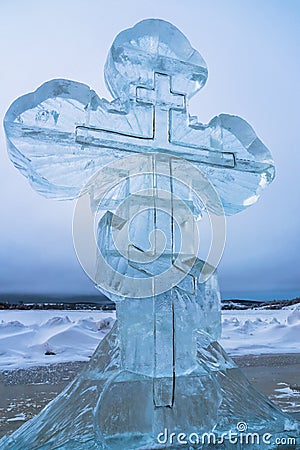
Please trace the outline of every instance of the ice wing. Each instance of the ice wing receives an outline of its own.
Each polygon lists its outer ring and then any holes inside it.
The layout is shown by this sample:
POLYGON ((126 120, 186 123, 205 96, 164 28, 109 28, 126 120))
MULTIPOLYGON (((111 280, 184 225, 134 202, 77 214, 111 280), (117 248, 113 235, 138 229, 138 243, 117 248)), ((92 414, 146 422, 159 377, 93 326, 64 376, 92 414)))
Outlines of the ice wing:
POLYGON ((63 199, 71 199, 76 198, 87 181, 98 169, 115 159, 123 157, 122 151, 116 149, 96 147, 92 145, 84 145, 76 140, 76 126, 94 127, 110 130, 118 130, 124 133, 130 133, 147 136, 152 132, 151 125, 151 117, 144 117, 152 113, 146 108, 142 116, 132 108, 127 111, 122 110, 122 106, 116 101, 111 103, 98 97, 96 93, 85 84, 63 79, 57 79, 45 83, 34 92, 20 97, 11 105, 4 119, 4 126, 6 134, 9 154, 14 164, 29 180, 32 186, 39 192, 48 197, 63 199))

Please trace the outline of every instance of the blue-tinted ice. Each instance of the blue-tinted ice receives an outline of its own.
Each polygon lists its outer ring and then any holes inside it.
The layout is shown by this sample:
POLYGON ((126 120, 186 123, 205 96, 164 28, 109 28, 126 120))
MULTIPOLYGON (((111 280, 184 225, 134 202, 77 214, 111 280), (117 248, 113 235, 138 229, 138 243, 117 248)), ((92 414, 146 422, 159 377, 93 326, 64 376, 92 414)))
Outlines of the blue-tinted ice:
MULTIPOLYGON (((247 422, 250 431, 281 436, 293 435, 294 422, 266 398, 254 389, 217 342, 221 331, 220 295, 215 267, 197 257, 196 219, 208 213, 218 217, 237 213, 256 202, 261 192, 274 179, 274 165, 270 153, 247 122, 236 116, 221 114, 204 125, 188 113, 188 101, 206 84, 207 68, 203 59, 179 30, 166 21, 150 19, 118 34, 111 48, 105 66, 105 80, 113 98, 111 102, 101 98, 85 84, 62 79, 49 81, 35 91, 16 100, 5 115, 4 123, 10 156, 14 164, 27 177, 34 188, 48 198, 71 199, 88 194, 94 213, 102 211, 97 224, 98 255, 94 281, 117 305, 117 323, 101 343, 84 371, 53 401, 37 416, 0 443, 2 449, 127 449, 182 448, 176 439, 160 445, 156 437, 167 428, 169 434, 214 432, 219 439, 223 432, 236 431, 237 422, 247 422), (169 288, 157 275, 175 266, 174 279, 169 288), (103 266, 101 252, 109 264, 109 270, 103 266), (120 184, 110 185, 115 178, 120 180, 120 184), (89 181, 101 169, 100 176, 89 181), (131 231, 126 230, 130 221, 131 231)), ((236 448, 225 438, 213 448, 236 448)), ((252 443, 238 448, 277 448, 269 445, 252 443)), ((209 448, 199 441, 188 448, 209 448)))

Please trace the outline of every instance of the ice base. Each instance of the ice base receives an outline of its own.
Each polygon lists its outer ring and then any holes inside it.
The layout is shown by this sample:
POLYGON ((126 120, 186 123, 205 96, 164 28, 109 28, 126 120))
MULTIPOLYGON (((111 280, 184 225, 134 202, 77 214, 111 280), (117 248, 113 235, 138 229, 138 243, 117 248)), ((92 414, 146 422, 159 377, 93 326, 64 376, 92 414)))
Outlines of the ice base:
MULTIPOLYGON (((58 449, 69 450, 110 449, 114 450, 178 448, 201 449, 211 448, 209 444, 185 445, 179 444, 175 441, 159 444, 156 436, 167 428, 168 433, 197 433, 200 437, 202 433, 213 431, 219 440, 223 432, 237 432, 236 424, 242 421, 248 424, 248 432, 257 433, 261 436, 265 433, 272 433, 272 443, 276 437, 296 437, 295 422, 253 387, 220 345, 205 332, 197 332, 196 342, 197 350, 196 360, 197 364, 193 372, 183 374, 176 378, 173 407, 155 407, 153 401, 153 378, 124 370, 121 357, 122 349, 119 337, 118 322, 102 341, 84 370, 40 413, 22 426, 11 436, 0 440, 1 450, 12 449, 16 450, 31 449, 58 449)), ((226 440, 222 443, 216 444, 212 448, 221 449, 276 449, 277 445, 233 444, 226 440)), ((300 440, 297 445, 281 448, 298 449, 300 444, 300 440)))

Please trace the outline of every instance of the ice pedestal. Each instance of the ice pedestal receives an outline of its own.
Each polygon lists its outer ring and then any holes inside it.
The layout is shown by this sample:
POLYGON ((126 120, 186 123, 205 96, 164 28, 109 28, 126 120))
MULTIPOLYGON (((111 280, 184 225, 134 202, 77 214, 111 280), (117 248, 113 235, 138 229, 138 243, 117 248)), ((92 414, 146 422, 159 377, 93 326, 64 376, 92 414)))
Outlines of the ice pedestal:
MULTIPOLYGON (((128 449, 185 448, 177 439, 181 432, 191 437, 192 441, 186 448, 205 449, 210 447, 206 436, 202 445, 202 433, 213 433, 210 438, 220 442, 212 448, 223 449, 271 449, 277 446, 253 443, 237 446, 222 438, 222 433, 237 433, 237 424, 241 422, 248 424, 248 432, 263 434, 272 433, 272 444, 277 436, 295 436, 292 430, 295 426, 292 420, 252 386, 235 364, 217 342, 220 332, 220 321, 219 294, 217 279, 215 273, 207 282, 198 285, 197 297, 177 287, 164 294, 174 306, 175 333, 174 348, 159 354, 155 353, 155 336, 153 332, 153 310, 156 299, 127 299, 118 305, 116 323, 100 344, 88 364, 69 386, 39 414, 20 428, 11 436, 0 441, 1 449, 82 449, 128 449), (173 350, 175 381, 172 373, 168 376, 155 376, 156 370, 169 371, 170 354, 173 350), (170 386, 172 391, 171 405, 165 406, 156 406, 155 402, 170 401, 168 394, 170 386), (195 443, 198 435, 200 443, 195 443), (158 386, 163 386, 161 393, 158 386)), ((194 266, 195 273, 201 269, 202 262, 198 260, 194 266)))
MULTIPOLYGON (((195 330, 195 322, 189 320, 193 301, 175 289, 168 294, 173 296, 175 323, 175 340, 174 357, 172 347, 155 349, 155 336, 153 332, 153 310, 159 299, 134 300, 124 301, 118 308, 118 317, 120 341, 120 364, 119 369, 109 382, 100 396, 95 411, 95 421, 100 442, 106 442, 109 448, 141 448, 145 445, 157 444, 155 438, 165 427, 170 430, 189 429, 193 431, 211 429, 216 422, 219 404, 221 400, 219 388, 209 370, 203 365, 197 363, 197 346, 195 330)), ((199 305, 198 311, 194 311, 194 321, 204 316, 204 308, 199 305)), ((166 331, 167 336, 169 324, 162 318, 166 331)), ((157 333, 158 323, 155 332, 157 333)))

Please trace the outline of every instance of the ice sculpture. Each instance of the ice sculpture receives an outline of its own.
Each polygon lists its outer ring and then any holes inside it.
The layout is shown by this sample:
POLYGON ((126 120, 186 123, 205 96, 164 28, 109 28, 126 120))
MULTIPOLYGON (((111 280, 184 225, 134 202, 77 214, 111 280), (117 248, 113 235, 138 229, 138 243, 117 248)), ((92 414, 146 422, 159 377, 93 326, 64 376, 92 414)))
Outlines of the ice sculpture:
POLYGON ((275 437, 296 437, 296 423, 261 394, 255 390, 217 342, 221 329, 220 294, 215 270, 224 244, 224 215, 234 214, 255 203, 263 189, 274 178, 274 166, 270 153, 247 123, 239 117, 223 114, 214 118, 206 126, 188 114, 188 101, 207 81, 207 69, 204 60, 178 29, 166 21, 150 19, 118 34, 112 46, 105 67, 105 79, 113 98, 111 102, 100 98, 87 85, 67 80, 51 80, 35 91, 15 101, 6 114, 4 124, 10 157, 17 168, 27 177, 34 188, 45 196, 62 199, 79 198, 75 214, 74 228, 75 244, 83 266, 97 284, 117 304, 117 320, 112 330, 101 343, 87 366, 67 388, 39 414, 10 436, 0 440, 1 449, 132 449, 179 448, 183 445, 199 449, 211 448, 209 442, 219 449, 244 448, 276 448, 275 437), (84 223, 85 198, 91 203, 92 219, 96 217, 97 233, 96 270, 87 267, 85 231, 91 234, 92 225, 84 223), (213 224, 212 249, 205 261, 198 258, 197 219, 207 213, 213 224), (247 425, 249 432, 260 434, 259 444, 256 437, 237 441, 247 425))

